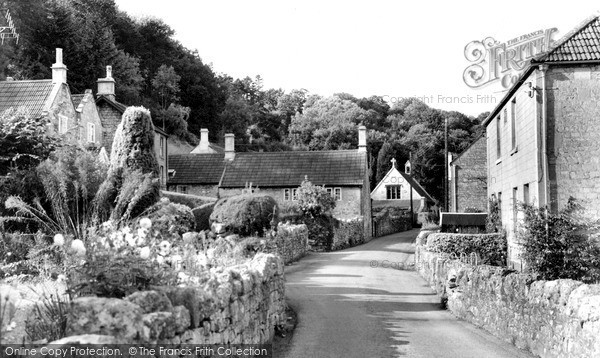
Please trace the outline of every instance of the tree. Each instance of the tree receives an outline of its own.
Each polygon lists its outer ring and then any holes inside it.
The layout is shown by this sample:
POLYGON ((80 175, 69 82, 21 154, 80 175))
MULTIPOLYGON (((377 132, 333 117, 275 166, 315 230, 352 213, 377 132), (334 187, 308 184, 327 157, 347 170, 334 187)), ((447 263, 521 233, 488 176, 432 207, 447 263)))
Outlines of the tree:
POLYGON ((179 84, 181 77, 177 74, 172 66, 163 65, 160 66, 152 80, 152 87, 158 100, 162 109, 165 110, 171 104, 178 101, 179 99, 177 95, 180 91, 179 84))
POLYGON ((390 162, 394 155, 392 146, 389 142, 385 142, 378 153, 377 162, 376 179, 376 183, 379 183, 384 177, 390 169, 390 162))

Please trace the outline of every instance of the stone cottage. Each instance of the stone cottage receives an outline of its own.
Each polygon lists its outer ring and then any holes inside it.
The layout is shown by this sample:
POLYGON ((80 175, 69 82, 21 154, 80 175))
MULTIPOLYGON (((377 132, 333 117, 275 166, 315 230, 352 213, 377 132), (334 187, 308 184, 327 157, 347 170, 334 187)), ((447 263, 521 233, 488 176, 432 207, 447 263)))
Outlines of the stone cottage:
MULTIPOLYGON (((112 75, 112 66, 106 66, 106 78, 98 79, 97 84, 96 104, 103 125, 102 140, 108 154, 110 154, 115 133, 127 105, 121 103, 116 100, 115 91, 115 81, 112 75)), ((155 135, 154 138, 154 149, 159 168, 160 181, 162 186, 166 188, 167 179, 168 157, 168 135, 158 127, 154 126, 155 135)))
POLYGON ((366 127, 359 126, 359 147, 355 150, 266 152, 245 152, 235 153, 234 134, 226 134, 224 153, 197 153, 207 149, 208 142, 201 141, 202 148, 193 150, 198 154, 174 155, 169 157, 169 170, 171 174, 167 188, 181 192, 220 197, 225 197, 240 194, 251 187, 273 197, 280 205, 297 200, 297 190, 305 178, 317 185, 324 186, 337 202, 333 214, 336 218, 345 220, 361 217, 365 218, 365 236, 371 238, 371 202, 369 194, 368 166, 366 140, 366 127))
POLYGON ((531 203, 557 210, 565 206, 570 197, 578 199, 590 215, 596 218, 600 215, 600 142, 600 52, 600 20, 598 16, 594 16, 569 33, 550 50, 531 61, 525 70, 484 122, 487 142, 488 196, 497 198, 500 203, 502 221, 508 235, 509 245, 509 263, 520 267, 519 246, 515 239, 519 216, 517 208, 517 202, 531 203))
POLYGON ((71 94, 67 81, 67 67, 63 62, 63 54, 62 49, 56 48, 56 62, 52 66, 52 79, 42 80, 28 80, 16 81, 8 77, 6 81, 0 81, 0 114, 11 108, 24 108, 33 118, 47 118, 50 122, 49 131, 63 136, 72 142, 79 141, 85 145, 92 144, 97 147, 101 147, 102 143, 100 135, 93 135, 101 132, 102 128, 95 109, 90 107, 85 104, 88 100, 83 101, 85 96, 78 97, 71 94), (92 129, 94 134, 87 132, 92 129), (80 109, 79 104, 84 103, 80 109))
POLYGON ((81 142, 87 145, 92 145, 99 149, 103 145, 102 140, 103 126, 99 115, 94 96, 91 89, 87 89, 84 94, 76 94, 72 95, 73 104, 75 109, 77 122, 79 123, 79 137, 81 142))
POLYGON ((390 169, 370 194, 370 198, 374 201, 372 204, 374 208, 381 207, 395 207, 416 212, 428 211, 429 207, 435 203, 433 199, 426 191, 411 175, 411 165, 409 160, 405 164, 405 172, 400 172, 396 167, 396 159, 391 159, 392 164, 390 169))
POLYGON ((488 207, 487 182, 487 157, 486 153, 487 147, 486 137, 482 135, 461 153, 454 157, 449 158, 448 184, 449 192, 449 212, 463 212, 467 211, 487 212, 488 207))

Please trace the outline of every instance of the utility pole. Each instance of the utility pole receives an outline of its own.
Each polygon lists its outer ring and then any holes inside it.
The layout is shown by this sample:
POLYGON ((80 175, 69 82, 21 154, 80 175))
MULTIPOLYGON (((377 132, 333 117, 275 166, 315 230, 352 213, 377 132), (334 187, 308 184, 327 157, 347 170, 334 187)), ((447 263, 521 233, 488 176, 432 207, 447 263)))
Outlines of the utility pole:
POLYGON ((444 147, 445 145, 444 154, 444 212, 448 212, 448 121, 447 116, 444 121, 444 147))
POLYGON ((414 222, 414 217, 413 198, 412 175, 413 172, 412 167, 412 152, 409 152, 409 154, 410 172, 408 174, 411 181, 409 185, 410 195, 410 202, 411 222, 411 228, 414 222))

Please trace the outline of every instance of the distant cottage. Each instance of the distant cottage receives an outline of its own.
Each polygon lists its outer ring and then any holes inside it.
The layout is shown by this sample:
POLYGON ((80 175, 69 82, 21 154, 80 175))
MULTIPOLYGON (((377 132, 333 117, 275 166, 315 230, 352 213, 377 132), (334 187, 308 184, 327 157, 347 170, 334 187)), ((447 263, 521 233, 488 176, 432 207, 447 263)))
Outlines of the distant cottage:
POLYGON ((517 204, 521 202, 550 207, 553 211, 563 208, 571 197, 578 199, 590 215, 596 218, 600 217, 600 140, 600 43, 600 17, 594 16, 561 39, 550 51, 532 60, 517 81, 483 123, 486 129, 488 178, 487 191, 489 197, 494 197, 500 202, 502 222, 508 234, 510 263, 518 266, 520 247, 515 238, 520 218, 517 204))
POLYGON ((240 194, 248 187, 258 188, 260 192, 271 196, 281 204, 297 200, 297 190, 305 178, 317 185, 324 186, 337 202, 333 214, 336 218, 345 220, 360 217, 364 217, 366 237, 371 237, 371 206, 369 194, 368 165, 366 143, 366 127, 359 126, 359 148, 354 150, 302 151, 274 152, 247 152, 235 153, 234 134, 226 134, 224 153, 219 153, 217 148, 210 149, 207 131, 203 130, 199 147, 190 154, 169 156, 169 170, 172 174, 168 182, 168 189, 191 194, 225 197, 240 194))
POLYGON ((370 196, 373 201, 373 207, 395 207, 418 212, 428 211, 429 207, 434 204, 434 200, 426 191, 412 176, 410 160, 405 163, 405 170, 402 174, 396 167, 396 159, 393 158, 391 168, 377 185, 371 193, 370 196))
POLYGON ((449 212, 487 212, 488 207, 487 182, 487 142, 486 137, 482 135, 460 154, 453 158, 450 154, 449 163, 448 179, 449 197, 449 212))

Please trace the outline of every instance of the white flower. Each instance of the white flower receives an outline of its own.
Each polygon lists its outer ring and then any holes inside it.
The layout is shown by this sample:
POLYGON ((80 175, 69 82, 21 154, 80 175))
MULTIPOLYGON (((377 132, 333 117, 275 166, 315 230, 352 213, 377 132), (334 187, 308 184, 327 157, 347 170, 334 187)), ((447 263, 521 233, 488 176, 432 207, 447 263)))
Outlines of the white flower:
POLYGON ((143 239, 146 237, 148 230, 143 228, 139 228, 137 231, 137 236, 143 239))
POLYGON ((131 229, 127 226, 122 229, 121 228, 121 232, 124 234, 127 234, 131 232, 131 229))
POLYGON ((165 256, 169 254, 170 253, 171 245, 169 241, 163 240, 159 245, 159 254, 163 256, 165 256))
POLYGON ((15 321, 12 322, 8 325, 7 326, 6 331, 9 332, 16 328, 17 325, 15 321))
POLYGON ((75 240, 74 239, 71 245, 71 249, 75 252, 76 255, 80 256, 84 256, 86 253, 86 249, 82 240, 78 239, 75 240))
POLYGON ((189 278, 189 276, 183 272, 179 272, 178 274, 178 278, 180 282, 186 282, 189 278))
POLYGON ((170 259, 173 268, 174 267, 176 269, 181 269, 183 259, 180 255, 176 254, 177 255, 173 255, 170 259))
POLYGON ((148 259, 150 255, 150 249, 147 245, 140 250, 140 257, 143 259, 148 259))
POLYGON ((187 243, 193 243, 195 236, 195 234, 191 232, 187 232, 182 235, 182 237, 183 241, 187 243))
POLYGON ((162 264, 164 261, 164 257, 162 256, 157 256, 156 259, 157 263, 162 264))
POLYGON ((57 282, 65 282, 67 281, 67 277, 63 274, 59 274, 57 277, 57 282))
POLYGON ((64 238, 65 237, 61 234, 56 234, 54 237, 54 245, 59 246, 63 246, 65 241, 64 238))
POLYGON ((150 228, 152 225, 152 221, 148 218, 142 218, 139 223, 142 228, 146 229, 150 229, 150 228))
POLYGON ((112 229, 113 227, 113 225, 111 221, 107 221, 103 223, 102 224, 102 229, 106 231, 108 231, 112 229))
POLYGON ((125 239, 130 246, 135 246, 136 242, 135 238, 134 238, 133 234, 129 233, 125 234, 125 239))

